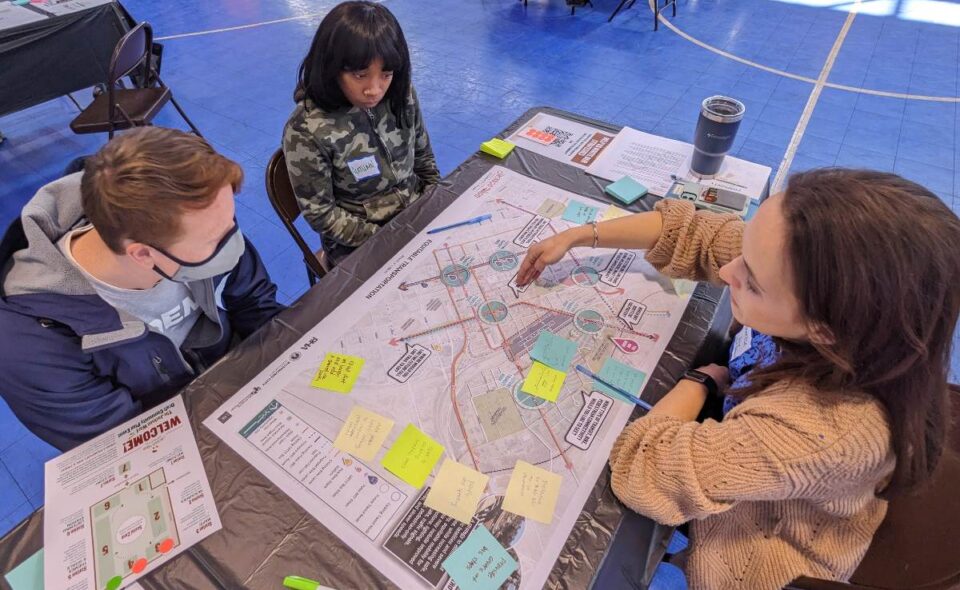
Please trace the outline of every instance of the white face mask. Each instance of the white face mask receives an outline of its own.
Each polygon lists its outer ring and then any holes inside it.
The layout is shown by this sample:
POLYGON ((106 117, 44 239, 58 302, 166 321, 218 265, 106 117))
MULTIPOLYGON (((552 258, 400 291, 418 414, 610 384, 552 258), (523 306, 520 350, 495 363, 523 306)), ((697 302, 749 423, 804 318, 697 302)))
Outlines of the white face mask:
POLYGON ((211 255, 201 262, 185 262, 156 246, 151 246, 169 258, 181 266, 173 275, 168 275, 154 264, 154 271, 169 280, 182 283, 188 283, 208 279, 231 271, 238 263, 245 250, 245 242, 243 236, 235 222, 233 229, 225 235, 211 255))

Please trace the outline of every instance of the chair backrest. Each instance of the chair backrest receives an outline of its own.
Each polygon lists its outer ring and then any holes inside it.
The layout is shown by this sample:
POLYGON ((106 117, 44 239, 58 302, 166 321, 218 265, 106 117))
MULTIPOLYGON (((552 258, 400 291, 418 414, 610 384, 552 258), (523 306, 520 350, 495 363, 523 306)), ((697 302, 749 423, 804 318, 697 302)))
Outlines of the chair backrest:
POLYGON ((953 428, 946 451, 931 482, 915 494, 898 497, 890 502, 886 518, 878 530, 866 555, 851 579, 852 584, 878 588, 922 590, 944 589, 951 588, 960 583, 960 550, 957 545, 960 534, 960 440, 955 429, 960 427, 960 388, 952 386, 950 397, 953 428))
POLYGON ((282 149, 278 149, 271 158, 266 168, 266 188, 269 199, 278 216, 303 254, 305 263, 318 278, 321 278, 327 273, 298 230, 293 223, 301 214, 288 174, 284 155, 282 149))
MULTIPOLYGON (((108 87, 112 89, 120 79, 129 75, 143 63, 145 72, 149 72, 151 51, 153 37, 152 28, 147 22, 141 22, 125 34, 116 45, 111 59, 108 83, 108 87)), ((145 82, 149 79, 149 75, 141 77, 145 82)))

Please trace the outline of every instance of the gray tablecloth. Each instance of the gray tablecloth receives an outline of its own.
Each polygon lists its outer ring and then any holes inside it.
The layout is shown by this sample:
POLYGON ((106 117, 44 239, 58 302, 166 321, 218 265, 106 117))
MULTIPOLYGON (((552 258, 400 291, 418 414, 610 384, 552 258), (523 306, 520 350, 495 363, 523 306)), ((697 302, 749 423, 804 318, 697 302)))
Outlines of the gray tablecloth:
MULTIPOLYGON (((503 161, 477 153, 451 173, 431 192, 397 217, 295 303, 183 390, 185 399, 224 528, 140 582, 146 590, 195 589, 278 588, 284 575, 308 575, 339 590, 394 587, 391 583, 202 425, 201 421, 331 311, 493 165, 500 165, 569 191, 610 202, 602 190, 605 183, 576 168, 518 148, 503 161)), ((663 554, 663 542, 670 530, 629 512, 612 496, 608 469, 599 478, 557 561, 547 584, 552 588, 590 588, 617 532, 621 530, 623 551, 612 551, 597 587, 610 587, 615 581, 650 573, 663 554), (621 526, 628 514, 628 526, 621 526)), ((659 400, 690 365, 719 356, 731 319, 724 289, 702 284, 697 289, 643 396, 651 401, 659 400)), ((0 572, 7 572, 42 546, 42 509, 0 540, 0 572)), ((619 128, 546 107, 527 111, 501 135, 505 137, 539 111, 549 112, 615 132, 619 128)), ((630 208, 648 211, 657 199, 647 196, 630 208)))

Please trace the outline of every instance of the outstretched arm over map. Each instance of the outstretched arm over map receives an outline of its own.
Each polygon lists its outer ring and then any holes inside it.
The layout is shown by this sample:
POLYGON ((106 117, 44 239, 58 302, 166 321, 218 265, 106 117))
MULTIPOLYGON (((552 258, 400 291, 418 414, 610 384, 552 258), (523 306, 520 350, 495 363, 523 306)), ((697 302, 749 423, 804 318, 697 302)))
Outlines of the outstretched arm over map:
MULTIPOLYGON (((671 277, 718 282, 718 268, 740 255, 743 221, 734 214, 724 215, 695 210, 693 204, 686 201, 667 199, 659 202, 653 211, 607 221, 597 224, 598 245, 607 248, 648 249, 647 260, 663 273, 671 277)), ((536 279, 546 266, 559 261, 572 247, 593 245, 593 226, 583 225, 566 231, 531 246, 518 273, 517 283, 521 286, 536 279)))

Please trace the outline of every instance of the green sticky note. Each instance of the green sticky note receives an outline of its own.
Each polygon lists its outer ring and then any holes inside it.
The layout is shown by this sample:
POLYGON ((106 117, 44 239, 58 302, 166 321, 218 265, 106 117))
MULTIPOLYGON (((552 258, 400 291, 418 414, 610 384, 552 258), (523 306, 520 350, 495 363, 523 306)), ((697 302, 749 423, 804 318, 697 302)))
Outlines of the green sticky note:
POLYGON ((444 452, 444 447, 412 424, 408 424, 404 430, 384 456, 381 462, 382 466, 405 482, 418 489, 423 486, 435 465, 444 452))
POLYGON ((598 207, 589 206, 572 199, 568 204, 561 219, 575 223, 582 224, 588 223, 594 221, 599 211, 598 207))
POLYGON ((337 353, 327 353, 311 384, 313 387, 343 393, 349 393, 358 379, 365 360, 358 357, 337 353))
POLYGON ((479 525, 449 557, 442 562, 442 567, 461 590, 497 590, 518 567, 517 563, 485 526, 479 525))
POLYGON ((557 370, 566 372, 575 356, 577 351, 577 343, 547 331, 541 331, 535 344, 529 354, 532 359, 557 370))
POLYGON ((564 383, 566 375, 566 371, 560 371, 552 368, 542 363, 535 361, 530 370, 521 387, 521 391, 555 403, 564 383))
MULTIPOLYGON (((609 357, 605 362, 598 375, 602 379, 610 384, 620 388, 635 396, 639 396, 646 377, 645 373, 609 357)), ((622 397, 602 384, 594 381, 594 388, 598 391, 613 396, 622 397)))
POLYGON ((21 6, 29 4, 30 0, 13 0, 12 4, 21 6))
POLYGON ((628 205, 647 194, 648 190, 645 186, 641 184, 629 176, 624 176, 619 180, 609 185, 605 188, 605 192, 622 202, 628 205))
POLYGON ((13 590, 44 590, 44 579, 43 575, 44 565, 44 551, 41 549, 22 562, 16 567, 5 575, 6 580, 13 590))
POLYGON ((481 143, 481 151, 501 159, 505 158, 513 150, 515 146, 514 144, 505 140, 496 138, 481 143))

